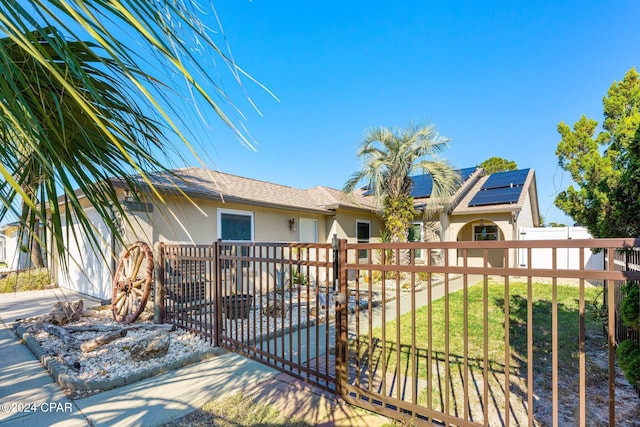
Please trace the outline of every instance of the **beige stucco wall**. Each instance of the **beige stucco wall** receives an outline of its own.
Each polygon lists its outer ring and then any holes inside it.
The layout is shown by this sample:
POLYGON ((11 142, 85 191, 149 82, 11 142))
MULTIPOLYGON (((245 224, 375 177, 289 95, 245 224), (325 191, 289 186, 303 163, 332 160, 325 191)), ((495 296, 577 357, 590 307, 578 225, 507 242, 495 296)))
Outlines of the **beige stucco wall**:
POLYGON ((517 216, 517 227, 533 227, 535 226, 533 215, 533 210, 531 202, 531 198, 528 192, 523 203, 523 207, 517 216))
POLYGON ((154 211, 150 214, 135 213, 137 217, 142 221, 145 216, 149 226, 153 229, 153 243, 160 241, 170 243, 184 243, 207 244, 216 240, 216 215, 215 204, 207 201, 200 201, 197 206, 188 201, 181 198, 166 198, 164 204, 157 200, 151 200, 154 211))
POLYGON ((489 213, 478 215, 459 215, 451 218, 448 236, 450 241, 469 241, 473 239, 472 232, 472 225, 478 225, 482 222, 486 224, 491 223, 497 225, 501 233, 500 240, 517 240, 517 226, 513 221, 513 216, 511 212, 500 212, 498 213, 489 213))
POLYGON ((381 219, 373 213, 350 211, 340 211, 336 214, 330 213, 326 214, 257 206, 245 204, 205 200, 198 201, 197 206, 179 197, 166 198, 163 204, 155 199, 153 213, 135 212, 133 219, 135 226, 128 228, 128 240, 139 238, 146 241, 152 236, 152 241, 157 242, 208 244, 219 238, 218 223, 219 213, 227 211, 245 213, 253 215, 254 233, 253 240, 260 242, 287 241, 295 242, 300 241, 300 221, 303 218, 317 221, 318 243, 331 242, 333 235, 355 242, 357 220, 369 221, 371 225, 371 233, 372 241, 379 241, 382 225, 381 219), (295 230, 290 230, 289 220, 293 218, 295 222, 295 230))
MULTIPOLYGON (((197 205, 182 197, 167 197, 162 201, 153 197, 145 200, 134 209, 129 211, 128 222, 123 221, 123 236, 126 244, 140 240, 152 245, 157 242, 191 244, 210 244, 219 238, 218 224, 220 211, 235 211, 251 213, 253 219, 254 241, 263 242, 300 242, 300 220, 304 218, 317 221, 317 240, 321 243, 330 243, 334 234, 353 242, 356 242, 356 220, 368 220, 371 225, 371 241, 379 241, 382 224, 380 218, 373 213, 357 211, 339 210, 337 214, 330 212, 324 213, 257 206, 239 203, 223 202, 215 200, 198 200, 197 205), (290 221, 293 217, 296 225, 294 230, 290 230, 290 221)), ((92 275, 97 277, 110 272, 112 266, 96 257, 83 259, 78 268, 79 272, 93 271, 92 275)), ((93 290, 88 286, 80 287, 82 291, 104 298, 108 296, 105 290, 110 286, 110 280, 101 280, 105 289, 93 290)), ((78 290, 81 282, 72 278, 65 286, 78 290)), ((110 246, 110 233, 105 232, 105 243, 110 246)), ((117 259, 120 255, 122 248, 117 247, 114 254, 117 259)), ((310 280, 326 280, 324 277, 309 277, 310 280)), ((110 252, 106 246, 102 252, 110 252)), ((263 273, 268 276, 269 271, 263 273)))
POLYGON ((356 232, 356 226, 358 221, 366 221, 370 223, 371 242, 379 242, 381 238, 381 234, 383 229, 383 224, 381 218, 374 213, 361 212, 344 210, 340 210, 336 214, 333 219, 327 238, 327 242, 330 242, 335 233, 339 239, 347 239, 349 243, 357 243, 356 232))
MULTIPOLYGON (((518 240, 518 229, 517 222, 513 220, 513 214, 510 212, 501 212, 497 213, 487 213, 480 215, 463 215, 452 217, 449 230, 449 241, 473 241, 473 227, 481 223, 488 224, 497 225, 500 232, 499 239, 509 241, 514 240, 518 240)), ((489 250, 487 256, 487 261, 490 267, 504 267, 504 250, 500 249, 489 250)), ((467 250, 467 265, 473 267, 479 267, 483 266, 483 250, 467 250)), ((457 260, 457 265, 463 265, 462 253, 455 250, 449 250, 449 260, 457 260)), ((516 266, 517 260, 514 253, 509 256, 510 266, 516 266)))
MULTIPOLYGON (((371 241, 379 241, 382 228, 381 219, 374 213, 340 210, 335 214, 331 212, 324 214, 286 209, 279 209, 245 204, 215 201, 199 201, 197 207, 181 198, 168 198, 161 206, 156 199, 152 213, 135 213, 139 224, 134 231, 130 228, 129 233, 141 232, 143 236, 154 235, 153 242, 209 244, 219 238, 218 225, 219 212, 238 212, 251 214, 253 218, 254 242, 300 242, 300 222, 302 218, 315 220, 317 224, 318 243, 331 243, 334 234, 351 242, 356 242, 356 221, 368 221, 371 225, 371 241), (296 229, 291 231, 289 220, 295 219, 296 229)), ((260 269, 263 276, 255 283, 249 277, 245 278, 243 287, 249 289, 257 283, 266 283, 274 273, 273 265, 260 269)), ((323 270, 318 278, 310 271, 309 281, 326 281, 323 270)))

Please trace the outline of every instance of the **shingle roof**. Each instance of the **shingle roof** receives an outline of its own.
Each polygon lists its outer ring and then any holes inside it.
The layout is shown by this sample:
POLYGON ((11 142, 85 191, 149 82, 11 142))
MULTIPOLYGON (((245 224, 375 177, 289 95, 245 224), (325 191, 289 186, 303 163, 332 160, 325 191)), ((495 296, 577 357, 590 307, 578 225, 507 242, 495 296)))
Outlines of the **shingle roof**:
POLYGON ((337 208, 350 208, 354 209, 375 210, 376 202, 374 197, 366 197, 359 194, 349 195, 339 190, 320 186, 305 190, 244 177, 224 173, 202 168, 182 168, 173 170, 175 176, 156 174, 151 176, 151 181, 160 193, 180 195, 180 191, 193 198, 213 199, 258 205, 292 209, 309 210, 324 213, 328 213, 337 208))

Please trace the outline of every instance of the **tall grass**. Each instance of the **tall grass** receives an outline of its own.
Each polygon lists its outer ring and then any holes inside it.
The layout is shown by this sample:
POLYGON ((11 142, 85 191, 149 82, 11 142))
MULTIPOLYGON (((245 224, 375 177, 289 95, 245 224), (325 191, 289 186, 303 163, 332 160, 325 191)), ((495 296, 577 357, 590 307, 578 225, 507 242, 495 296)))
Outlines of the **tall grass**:
POLYGON ((5 276, 0 278, 0 293, 17 292, 31 290, 40 290, 50 287, 52 280, 48 269, 43 268, 41 269, 31 269, 22 271, 17 273, 13 272, 9 273, 5 276))

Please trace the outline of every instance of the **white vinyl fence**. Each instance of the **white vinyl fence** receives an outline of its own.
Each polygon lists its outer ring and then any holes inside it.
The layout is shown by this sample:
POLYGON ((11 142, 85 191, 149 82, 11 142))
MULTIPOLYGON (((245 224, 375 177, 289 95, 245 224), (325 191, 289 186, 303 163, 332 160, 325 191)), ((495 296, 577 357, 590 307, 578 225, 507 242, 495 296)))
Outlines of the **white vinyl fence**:
MULTIPOLYGON (((591 239, 593 238, 585 227, 546 227, 530 228, 520 227, 520 240, 550 240, 591 239)), ((604 262, 604 257, 602 252, 594 253, 588 248, 581 249, 575 248, 560 248, 556 250, 556 269, 580 269, 580 250, 584 251, 585 269, 590 270, 599 269, 603 268, 604 262)), ((553 254, 552 249, 541 248, 539 249, 532 249, 531 266, 527 266, 527 249, 519 249, 519 266, 525 268, 532 268, 549 269, 553 268, 553 254)))

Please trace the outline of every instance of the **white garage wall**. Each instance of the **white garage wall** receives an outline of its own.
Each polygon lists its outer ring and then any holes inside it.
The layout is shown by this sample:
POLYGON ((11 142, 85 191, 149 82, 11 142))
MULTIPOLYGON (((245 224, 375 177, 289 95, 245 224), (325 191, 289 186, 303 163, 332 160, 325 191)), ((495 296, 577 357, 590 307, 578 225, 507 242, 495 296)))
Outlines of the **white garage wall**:
POLYGON ((100 242, 99 250, 104 256, 96 254, 90 243, 89 239, 82 231, 80 227, 75 220, 73 226, 78 242, 76 242, 72 230, 64 230, 69 239, 65 238, 65 246, 68 251, 68 276, 59 265, 57 275, 60 287, 70 289, 84 294, 103 299, 111 299, 112 287, 111 281, 112 277, 111 266, 112 253, 111 244, 111 233, 107 227, 93 208, 86 208, 87 215, 95 226, 95 232, 100 242))
MULTIPOLYGON (((531 228, 521 227, 519 234, 520 240, 548 240, 591 239, 593 238, 585 227, 545 227, 531 228)), ((585 269, 602 269, 604 261, 602 253, 594 253, 588 248, 583 249, 575 248, 558 248, 556 251, 556 269, 580 269, 580 250, 584 250, 585 269)), ((553 267, 553 254, 552 249, 540 248, 531 250, 531 268, 550 269, 553 267)), ((519 249, 519 266, 527 269, 527 249, 519 249)))
POLYGON ((7 235, 5 241, 5 260, 7 264, 7 271, 13 271, 20 270, 26 268, 27 254, 20 250, 18 231, 16 230, 7 235))

